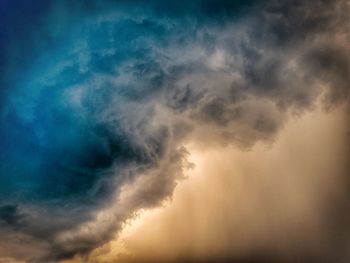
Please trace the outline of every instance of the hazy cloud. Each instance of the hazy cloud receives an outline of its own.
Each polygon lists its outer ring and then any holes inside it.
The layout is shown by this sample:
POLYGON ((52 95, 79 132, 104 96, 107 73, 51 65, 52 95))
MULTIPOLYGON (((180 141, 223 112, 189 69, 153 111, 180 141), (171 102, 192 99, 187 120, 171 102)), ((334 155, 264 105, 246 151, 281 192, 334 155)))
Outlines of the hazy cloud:
POLYGON ((28 250, 26 257, 35 262, 44 262, 72 257, 76 254, 85 254, 108 240, 137 209, 156 206, 172 194, 177 181, 184 177, 184 169, 190 167, 183 145, 190 140, 203 140, 209 143, 232 144, 248 149, 258 141, 272 142, 289 116, 310 109, 321 94, 326 94, 328 106, 347 100, 349 91, 349 23, 347 1, 333 1, 265 1, 202 1, 165 3, 161 1, 82 1, 73 4, 67 1, 54 1, 50 4, 40 1, 35 4, 2 2, 0 10, 9 10, 3 21, 8 28, 1 34, 0 55, 5 57, 1 64, 0 159, 0 221, 4 227, 1 231, 5 233, 17 228, 21 235, 32 240, 33 254, 28 250), (49 248, 39 254, 36 249, 36 244, 49 248))

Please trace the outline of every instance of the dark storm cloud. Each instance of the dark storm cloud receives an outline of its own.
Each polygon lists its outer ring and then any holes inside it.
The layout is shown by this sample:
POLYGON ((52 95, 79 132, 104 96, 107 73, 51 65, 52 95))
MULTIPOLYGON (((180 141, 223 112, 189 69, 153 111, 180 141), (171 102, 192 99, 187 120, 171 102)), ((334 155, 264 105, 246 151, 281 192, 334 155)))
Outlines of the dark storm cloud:
POLYGON ((21 223, 23 220, 24 219, 22 215, 18 213, 18 208, 17 206, 9 205, 5 205, 1 207, 0 208, 0 216, 1 224, 7 226, 5 225, 9 225, 15 227, 15 228, 20 227, 21 223))
POLYGON ((348 56, 349 48, 345 48, 340 46, 334 46, 329 44, 331 43, 327 43, 306 54, 305 59, 305 63, 310 66, 312 72, 311 73, 321 77, 319 78, 332 87, 329 93, 327 98, 331 105, 335 104, 349 96, 350 68, 348 56))
POLYGON ((84 254, 108 240, 137 209, 155 206, 171 195, 178 179, 183 177, 183 170, 190 165, 186 161, 187 152, 181 147, 185 139, 205 138, 209 141, 249 147, 259 140, 273 140, 286 120, 288 111, 300 112, 311 107, 323 91, 324 85, 331 103, 337 103, 348 96, 349 70, 348 33, 347 2, 340 1, 173 1, 81 1, 72 3, 68 1, 5 1, 1 2, 2 25, 0 50, 1 58, 0 173, 0 194, 1 198, 0 219, 4 226, 3 232, 20 223, 20 233, 33 241, 29 246, 44 243, 49 249, 27 256, 38 262, 69 258, 79 253, 84 254), (125 198, 121 198, 125 184, 129 187, 125 198))

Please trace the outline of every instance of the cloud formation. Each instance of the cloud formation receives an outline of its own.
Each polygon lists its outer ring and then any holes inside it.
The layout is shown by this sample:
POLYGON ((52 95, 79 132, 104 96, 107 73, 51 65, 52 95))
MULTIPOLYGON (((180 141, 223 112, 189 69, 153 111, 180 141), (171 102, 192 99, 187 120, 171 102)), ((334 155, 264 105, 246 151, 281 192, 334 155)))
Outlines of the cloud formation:
POLYGON ((124 227, 118 238, 95 250, 86 261, 90 263, 133 262, 293 262, 347 262, 349 258, 349 231, 348 224, 349 212, 347 208, 349 201, 348 183, 349 143, 349 126, 347 122, 348 115, 344 107, 338 107, 330 113, 318 107, 299 118, 295 118, 287 123, 271 148, 259 142, 249 151, 242 151, 234 147, 210 147, 193 142, 189 147, 191 154, 190 159, 196 165, 189 173, 189 178, 176 187, 172 200, 159 208, 145 211, 124 227))
POLYGON ((346 101, 349 93, 349 4, 346 0, 328 1, 201 1, 166 3, 158 1, 79 1, 73 4, 68 1, 18 1, 1 2, 2 19, 0 77, 1 90, 0 123, 0 213, 1 233, 14 248, 23 247, 21 255, 10 249, 3 255, 39 262, 55 261, 87 253, 110 239, 124 221, 139 209, 156 206, 171 195, 178 180, 184 177, 185 171, 189 166, 185 144, 193 140, 202 140, 209 144, 232 145, 249 150, 257 141, 272 142, 291 114, 299 114, 312 108, 317 98, 324 94, 327 107, 346 101))

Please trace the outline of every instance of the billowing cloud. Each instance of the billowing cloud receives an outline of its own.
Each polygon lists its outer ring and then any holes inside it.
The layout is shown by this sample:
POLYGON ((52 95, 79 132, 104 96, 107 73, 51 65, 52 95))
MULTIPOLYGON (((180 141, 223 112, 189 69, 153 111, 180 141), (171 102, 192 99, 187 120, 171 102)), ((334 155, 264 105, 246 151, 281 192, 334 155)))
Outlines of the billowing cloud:
POLYGON ((233 145, 247 150, 258 141, 272 142, 291 114, 299 114, 313 107, 317 98, 324 94, 325 105, 329 107, 347 100, 349 89, 349 5, 346 0, 305 2, 301 1, 202 1, 167 3, 160 1, 80 1, 73 4, 67 1, 36 2, 2 1, 1 8, 2 17, 0 80, 1 85, 0 128, 0 212, 1 232, 16 249, 4 251, 5 256, 14 256, 35 262, 44 262, 70 258, 77 254, 87 254, 94 248, 109 240, 125 220, 133 215, 138 209, 156 206, 171 195, 178 180, 184 177, 186 168, 191 166, 187 160, 188 153, 184 147, 189 141, 201 140, 208 144, 233 145), (21 255, 16 254, 17 247, 23 247, 21 255))
MULTIPOLYGON (((82 261, 91 263, 134 262, 261 262, 349 262, 349 215, 348 205, 350 196, 348 191, 349 135, 348 114, 344 107, 338 107, 330 113, 317 106, 315 109, 289 121, 271 146, 267 148, 264 143, 258 143, 248 151, 243 151, 235 147, 211 147, 195 142, 188 146, 191 153, 190 159, 196 166, 188 172, 190 176, 176 187, 171 202, 166 202, 159 208, 141 211, 134 219, 130 220, 114 240, 94 250, 91 255, 82 261)), ((77 259, 73 262, 82 262, 77 259)))

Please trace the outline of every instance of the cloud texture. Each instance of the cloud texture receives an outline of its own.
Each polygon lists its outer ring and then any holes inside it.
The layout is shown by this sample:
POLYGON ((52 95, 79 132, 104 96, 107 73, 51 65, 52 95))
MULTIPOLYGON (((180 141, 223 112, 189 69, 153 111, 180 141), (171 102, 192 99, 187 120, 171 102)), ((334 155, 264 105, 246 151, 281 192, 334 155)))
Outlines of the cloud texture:
POLYGON ((325 1, 178 1, 174 2, 154 1, 20 1, 1 1, 0 66, 1 101, 0 109, 0 219, 2 242, 8 244, 0 254, 36 262, 47 262, 70 258, 77 254, 85 254, 110 239, 124 221, 139 209, 156 206, 171 195, 178 180, 184 178, 185 170, 191 166, 187 159, 186 143, 195 140, 209 144, 232 145, 249 150, 257 141, 272 142, 291 114, 300 114, 313 107, 317 98, 324 96, 324 105, 329 108, 347 101, 350 81, 349 4, 347 0, 325 1))

